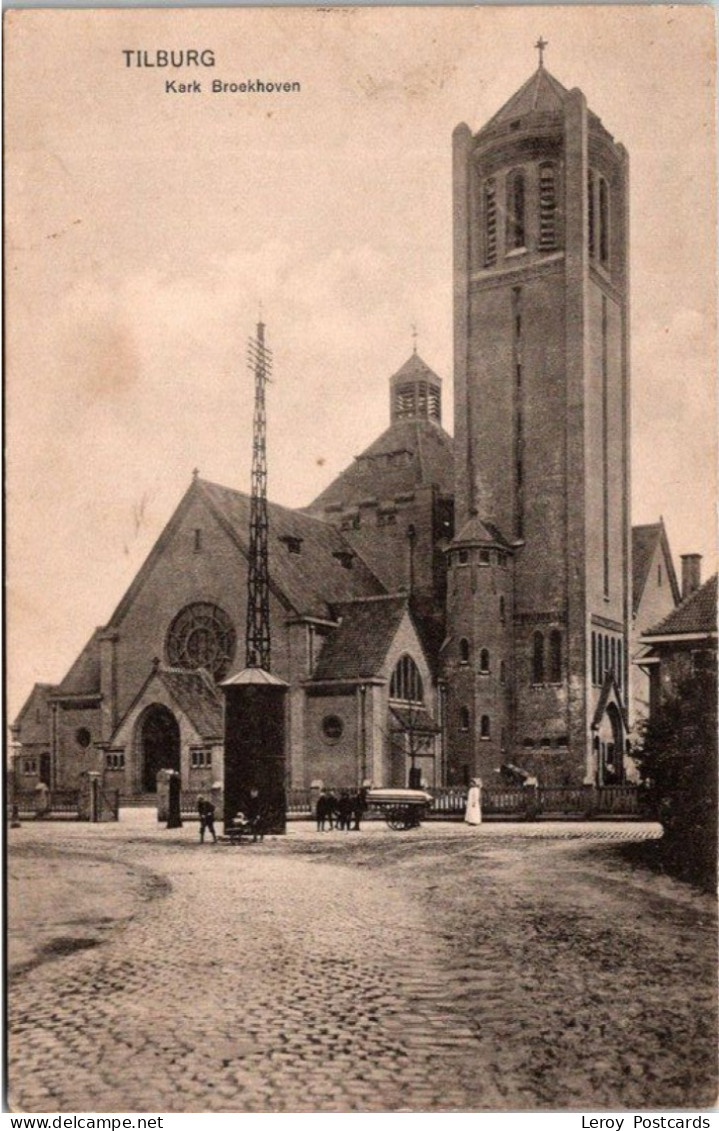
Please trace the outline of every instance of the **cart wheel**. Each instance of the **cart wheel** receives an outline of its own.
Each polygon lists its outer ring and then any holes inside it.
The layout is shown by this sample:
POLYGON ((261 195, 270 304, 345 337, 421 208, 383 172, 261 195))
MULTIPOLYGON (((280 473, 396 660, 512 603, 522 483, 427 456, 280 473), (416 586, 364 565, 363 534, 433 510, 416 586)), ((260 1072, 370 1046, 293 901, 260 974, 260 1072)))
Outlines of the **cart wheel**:
POLYGON ((398 807, 389 810, 386 818, 386 822, 390 829, 397 831, 401 831, 409 827, 407 823, 408 819, 408 813, 406 808, 398 807))

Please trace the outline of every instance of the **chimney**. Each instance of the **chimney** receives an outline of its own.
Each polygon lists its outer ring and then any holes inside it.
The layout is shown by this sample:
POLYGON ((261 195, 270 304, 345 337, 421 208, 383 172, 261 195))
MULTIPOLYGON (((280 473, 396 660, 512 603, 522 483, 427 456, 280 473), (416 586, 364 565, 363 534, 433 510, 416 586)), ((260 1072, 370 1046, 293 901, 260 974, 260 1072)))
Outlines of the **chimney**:
POLYGON ((682 576, 681 599, 684 600, 699 588, 701 584, 701 565, 702 555, 694 553, 681 555, 682 569, 682 576))

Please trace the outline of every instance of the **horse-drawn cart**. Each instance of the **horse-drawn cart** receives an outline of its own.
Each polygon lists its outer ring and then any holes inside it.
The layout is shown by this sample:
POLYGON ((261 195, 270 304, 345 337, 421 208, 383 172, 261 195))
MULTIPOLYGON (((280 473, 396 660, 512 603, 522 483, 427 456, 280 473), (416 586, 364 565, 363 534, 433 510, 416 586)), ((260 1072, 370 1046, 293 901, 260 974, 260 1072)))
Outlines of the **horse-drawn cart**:
POLYGON ((432 802, 432 796, 423 790, 395 788, 379 788, 368 791, 367 804, 369 808, 379 811, 384 817, 390 829, 399 830, 417 828, 426 814, 432 802))

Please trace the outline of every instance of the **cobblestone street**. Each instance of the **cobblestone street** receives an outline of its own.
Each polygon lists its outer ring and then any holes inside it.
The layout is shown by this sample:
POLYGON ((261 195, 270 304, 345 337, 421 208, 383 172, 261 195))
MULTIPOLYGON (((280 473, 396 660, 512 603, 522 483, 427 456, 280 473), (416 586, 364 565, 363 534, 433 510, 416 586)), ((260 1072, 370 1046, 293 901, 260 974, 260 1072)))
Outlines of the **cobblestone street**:
POLYGON ((124 811, 118 825, 27 823, 9 836, 10 910, 10 1100, 13 1111, 412 1111, 463 1110, 710 1103, 713 1099, 714 941, 711 899, 631 866, 616 856, 616 841, 656 835, 655 827, 639 825, 432 826, 395 834, 376 824, 359 834, 315 834, 308 825, 292 825, 287 837, 239 847, 198 845, 196 825, 168 833, 145 811, 124 811))

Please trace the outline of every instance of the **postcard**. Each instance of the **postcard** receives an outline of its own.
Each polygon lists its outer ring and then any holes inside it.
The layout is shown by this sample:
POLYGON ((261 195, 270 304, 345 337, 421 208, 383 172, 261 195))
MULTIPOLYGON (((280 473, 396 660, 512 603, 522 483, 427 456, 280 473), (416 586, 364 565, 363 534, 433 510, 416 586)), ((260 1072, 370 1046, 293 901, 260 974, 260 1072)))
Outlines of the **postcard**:
POLYGON ((710 6, 16 9, 5 13, 6 572, 8 1107, 14 1113, 136 1113, 125 1126, 162 1126, 163 1113, 575 1113, 577 1127, 650 1127, 648 1110, 676 1112, 674 1126, 707 1126, 716 1094, 716 807, 715 34, 710 6))

